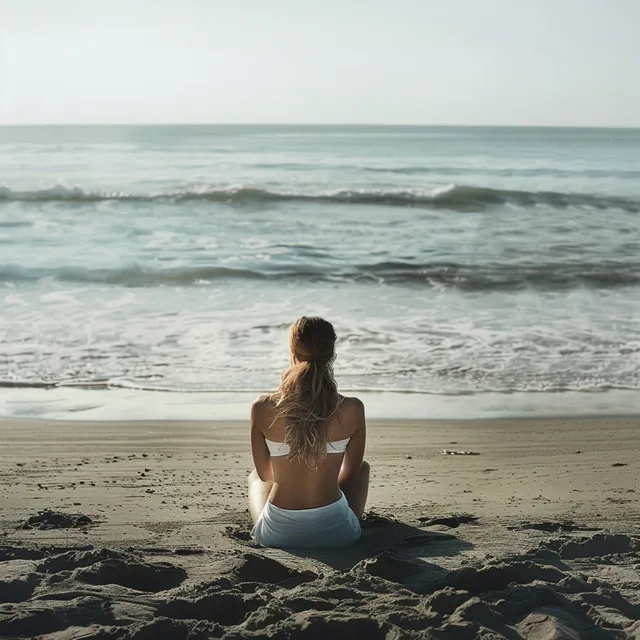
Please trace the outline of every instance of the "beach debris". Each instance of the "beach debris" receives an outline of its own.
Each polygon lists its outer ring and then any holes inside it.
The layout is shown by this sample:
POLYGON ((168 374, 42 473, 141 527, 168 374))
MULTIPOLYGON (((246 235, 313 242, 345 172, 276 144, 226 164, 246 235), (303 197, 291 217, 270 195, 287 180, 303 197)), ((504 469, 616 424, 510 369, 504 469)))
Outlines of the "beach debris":
POLYGON ((612 467, 621 467, 628 466, 628 463, 617 462, 612 464, 612 467))
POLYGON ((412 456, 410 455, 406 455, 406 459, 412 459, 412 456))
POLYGON ((463 455, 470 456, 481 455, 477 452, 465 450, 459 450, 443 449, 442 454, 445 455, 463 455))
POLYGON ((42 530, 70 528, 81 528, 93 524, 93 522, 88 516, 81 514, 67 514, 47 509, 43 509, 29 519, 18 528, 25 529, 38 529, 42 530))

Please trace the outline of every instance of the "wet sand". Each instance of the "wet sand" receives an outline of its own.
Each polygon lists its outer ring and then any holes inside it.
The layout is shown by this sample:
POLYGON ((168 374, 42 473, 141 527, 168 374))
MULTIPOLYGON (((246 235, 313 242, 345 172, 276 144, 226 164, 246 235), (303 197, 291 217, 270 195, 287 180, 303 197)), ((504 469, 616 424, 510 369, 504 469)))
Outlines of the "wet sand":
POLYGON ((467 421, 384 421, 370 423, 367 457, 372 466, 372 482, 361 542, 345 550, 308 553, 262 549, 250 542, 245 480, 251 468, 247 425, 236 422, 67 422, 0 420, 0 637, 90 638, 326 637, 409 638, 473 638, 484 633, 496 638, 628 638, 640 631, 640 417, 467 421), (475 455, 444 454, 444 450, 475 455))

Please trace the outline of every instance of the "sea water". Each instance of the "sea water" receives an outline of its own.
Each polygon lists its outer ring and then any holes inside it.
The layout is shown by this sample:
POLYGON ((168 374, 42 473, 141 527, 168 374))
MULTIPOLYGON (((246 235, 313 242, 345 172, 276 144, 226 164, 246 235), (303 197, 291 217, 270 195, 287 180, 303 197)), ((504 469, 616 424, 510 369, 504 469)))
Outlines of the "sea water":
POLYGON ((335 371, 341 390, 378 399, 376 414, 391 417, 449 416, 538 410, 603 412, 640 411, 640 130, 506 128, 246 126, 59 127, 0 127, 0 415, 37 415, 61 417, 209 417, 227 405, 231 418, 244 414, 250 397, 275 388, 287 363, 287 328, 298 315, 322 315, 334 323, 338 337, 335 371))

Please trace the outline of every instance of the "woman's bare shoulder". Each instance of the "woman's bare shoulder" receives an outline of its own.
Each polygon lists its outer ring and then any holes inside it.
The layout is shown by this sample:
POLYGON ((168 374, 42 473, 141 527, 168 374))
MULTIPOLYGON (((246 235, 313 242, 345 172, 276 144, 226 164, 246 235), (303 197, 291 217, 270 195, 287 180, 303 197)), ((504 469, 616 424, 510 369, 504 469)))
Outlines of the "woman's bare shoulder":
POLYGON ((254 400, 251 410, 252 419, 261 430, 270 425, 274 418, 275 406, 275 400, 273 394, 263 394, 254 400))
POLYGON ((358 398, 354 396, 341 396, 340 406, 344 409, 352 411, 364 411, 364 405, 362 401, 358 398))
POLYGON ((254 406, 275 406, 275 394, 262 394, 255 399, 253 403, 254 406))
POLYGON ((339 410, 340 416, 340 422, 344 424, 353 424, 357 428, 360 423, 364 422, 364 404, 360 399, 356 397, 342 396, 339 410))

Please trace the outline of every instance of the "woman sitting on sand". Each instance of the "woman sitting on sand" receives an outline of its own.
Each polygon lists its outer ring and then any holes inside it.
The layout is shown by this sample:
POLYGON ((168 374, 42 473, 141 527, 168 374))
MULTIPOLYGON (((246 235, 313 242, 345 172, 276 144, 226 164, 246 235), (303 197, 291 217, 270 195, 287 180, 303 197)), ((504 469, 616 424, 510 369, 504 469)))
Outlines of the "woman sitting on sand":
POLYGON ((254 525, 252 536, 264 546, 286 548, 308 548, 346 545, 359 539, 361 531, 358 519, 363 513, 368 491, 369 465, 363 461, 366 433, 364 409, 361 400, 342 396, 338 393, 332 367, 336 337, 333 326, 319 317, 301 317, 292 326, 290 332, 290 367, 284 372, 278 392, 255 400, 251 412, 251 450, 255 469, 249 477, 249 504, 254 525))

